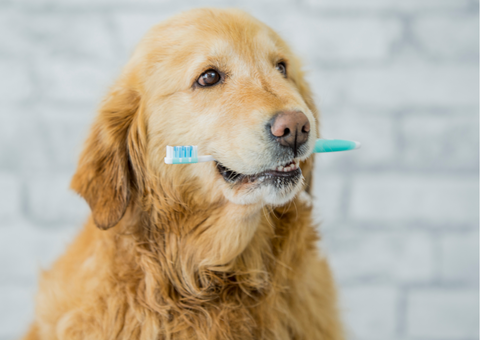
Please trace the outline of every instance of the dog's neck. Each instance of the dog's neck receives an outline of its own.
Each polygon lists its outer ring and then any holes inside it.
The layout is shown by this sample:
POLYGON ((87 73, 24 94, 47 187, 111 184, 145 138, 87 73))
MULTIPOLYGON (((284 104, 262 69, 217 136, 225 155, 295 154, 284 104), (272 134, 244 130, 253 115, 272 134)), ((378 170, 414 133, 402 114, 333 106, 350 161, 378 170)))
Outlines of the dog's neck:
POLYGON ((303 210, 311 208, 298 199, 280 208, 236 205, 227 201, 207 205, 198 203, 186 205, 182 202, 169 200, 168 204, 155 203, 156 208, 149 211, 133 207, 124 218, 118 230, 121 235, 126 235, 129 240, 125 246, 135 249, 135 263, 141 263, 143 275, 154 275, 157 282, 168 283, 175 289, 177 294, 202 300, 217 299, 219 290, 234 288, 246 292, 261 292, 267 290, 276 266, 290 266, 282 256, 282 250, 293 234, 300 232, 292 221, 298 218, 303 210), (135 231, 131 234, 132 226, 135 231))
POLYGON ((247 206, 237 206, 227 202, 220 202, 206 210, 204 204, 188 205, 168 199, 169 205, 155 204, 155 209, 145 210, 145 206, 132 206, 119 225, 105 232, 97 230, 102 247, 95 246, 112 262, 107 266, 110 282, 121 283, 125 296, 125 303, 132 310, 138 309, 140 304, 142 309, 163 320, 162 324, 174 327, 167 332, 179 332, 186 327, 203 330, 206 334, 210 332, 207 326, 212 319, 225 326, 215 324, 215 329, 234 329, 252 333, 252 318, 267 325, 271 306, 265 301, 286 301, 306 270, 311 253, 315 252, 316 234, 311 225, 310 216, 311 206, 297 197, 292 203, 275 209, 266 207, 255 210, 247 206), (236 311, 225 314, 226 310, 236 311))

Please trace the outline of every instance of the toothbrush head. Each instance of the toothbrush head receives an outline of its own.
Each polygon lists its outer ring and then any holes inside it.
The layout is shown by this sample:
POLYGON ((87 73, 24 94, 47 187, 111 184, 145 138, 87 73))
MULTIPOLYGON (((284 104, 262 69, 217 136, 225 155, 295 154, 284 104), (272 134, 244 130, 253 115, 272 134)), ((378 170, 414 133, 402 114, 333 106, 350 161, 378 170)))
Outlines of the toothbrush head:
POLYGON ((164 160, 166 164, 189 164, 198 163, 198 155, 197 146, 166 146, 166 156, 164 160))

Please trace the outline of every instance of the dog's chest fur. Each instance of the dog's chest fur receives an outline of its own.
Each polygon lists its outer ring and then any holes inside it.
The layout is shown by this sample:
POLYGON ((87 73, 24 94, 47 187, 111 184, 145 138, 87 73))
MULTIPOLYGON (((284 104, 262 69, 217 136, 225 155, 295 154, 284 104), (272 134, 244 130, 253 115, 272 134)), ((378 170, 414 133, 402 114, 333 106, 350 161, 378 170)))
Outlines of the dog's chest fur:
MULTIPOLYGON (((90 222, 63 258, 58 261, 52 270, 44 274, 38 303, 39 321, 37 325, 39 332, 47 338, 71 339, 341 339, 341 329, 336 319, 334 290, 327 264, 318 258, 315 245, 317 236, 310 222, 310 208, 298 200, 295 206, 265 213, 257 222, 256 230, 247 247, 230 263, 203 266, 193 262, 198 253, 189 253, 188 239, 166 229, 141 227, 141 220, 134 214, 125 218, 125 225, 108 231, 100 231, 90 222), (129 226, 136 219, 137 229, 129 226), (47 287, 58 287, 54 291, 47 287)), ((191 229, 200 233, 205 231, 191 229)), ((224 240, 227 244, 233 240, 224 240)))

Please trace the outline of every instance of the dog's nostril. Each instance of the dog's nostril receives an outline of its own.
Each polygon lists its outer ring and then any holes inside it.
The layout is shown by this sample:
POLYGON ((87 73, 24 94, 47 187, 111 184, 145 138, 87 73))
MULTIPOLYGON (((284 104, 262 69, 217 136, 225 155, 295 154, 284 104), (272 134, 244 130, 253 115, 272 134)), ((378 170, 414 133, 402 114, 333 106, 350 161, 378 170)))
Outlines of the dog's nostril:
POLYGON ((272 118, 269 124, 267 125, 270 129, 272 135, 279 138, 286 137, 290 135, 308 134, 310 129, 310 125, 308 119, 303 112, 297 111, 291 112, 281 112, 272 118))
POLYGON ((269 129, 272 136, 276 137, 276 140, 283 146, 292 148, 295 154, 296 154, 298 148, 305 143, 308 139, 310 128, 310 124, 306 115, 300 111, 287 111, 279 113, 272 118, 267 126, 269 129))
POLYGON ((302 132, 307 133, 310 131, 310 125, 308 121, 302 128, 302 132))

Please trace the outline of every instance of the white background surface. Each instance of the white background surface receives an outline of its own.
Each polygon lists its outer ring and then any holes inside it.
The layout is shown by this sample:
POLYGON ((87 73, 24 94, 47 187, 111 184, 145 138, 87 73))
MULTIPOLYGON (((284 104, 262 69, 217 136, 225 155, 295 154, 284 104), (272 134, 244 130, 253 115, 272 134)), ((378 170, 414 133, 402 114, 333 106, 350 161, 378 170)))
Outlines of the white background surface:
POLYGON ((317 219, 322 221, 323 247, 330 260, 339 284, 345 318, 351 339, 368 340, 478 340, 478 2, 468 0, 294 0, 261 1, 89 0, 0 0, 0 340, 14 339, 25 330, 33 315, 33 298, 40 266, 46 267, 60 254, 79 229, 88 213, 86 204, 67 189, 82 143, 99 102, 127 59, 137 41, 150 26, 184 9, 205 6, 244 8, 277 30, 304 59, 323 119, 322 132, 325 137, 359 140, 364 144, 360 151, 317 157, 315 189, 317 219))

